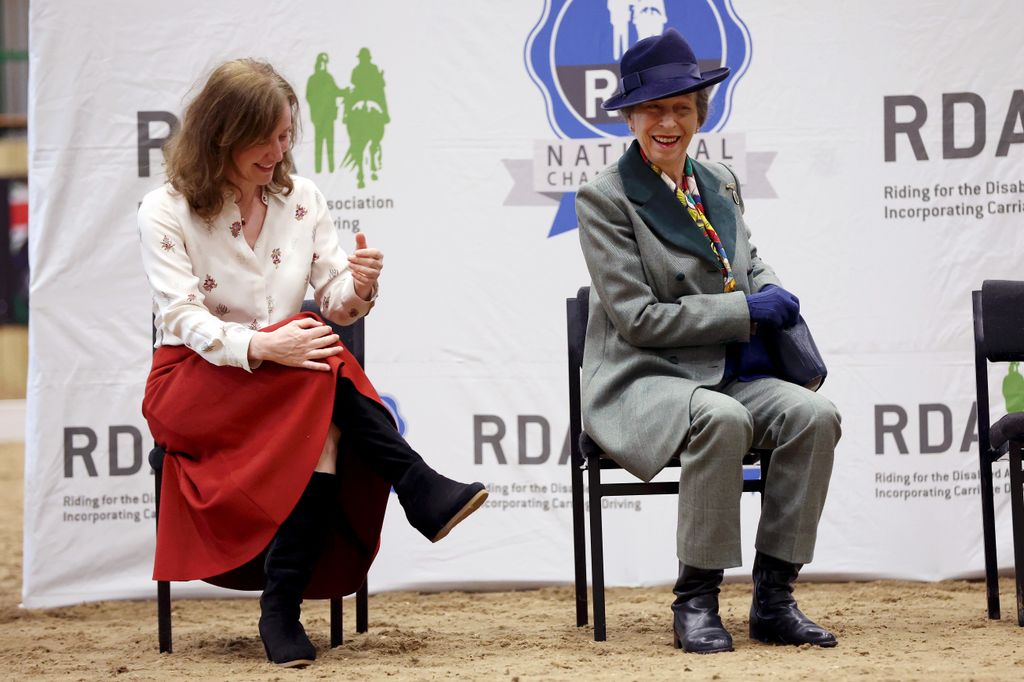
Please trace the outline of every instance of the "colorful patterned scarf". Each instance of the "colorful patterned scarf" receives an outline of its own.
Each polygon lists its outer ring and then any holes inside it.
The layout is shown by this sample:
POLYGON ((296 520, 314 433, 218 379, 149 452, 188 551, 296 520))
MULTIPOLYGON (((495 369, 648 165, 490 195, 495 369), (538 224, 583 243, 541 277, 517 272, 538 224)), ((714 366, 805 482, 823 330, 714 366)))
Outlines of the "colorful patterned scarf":
MULTIPOLYGON (((687 156, 685 163, 684 180, 685 190, 676 184, 675 190, 677 199, 688 211, 695 224, 700 228, 707 239, 710 247, 718 261, 724 282, 724 292, 735 291, 736 283, 728 257, 720 238, 706 216, 695 178, 691 159, 687 156)), ((641 152, 644 159, 656 174, 662 175, 662 170, 641 152)))

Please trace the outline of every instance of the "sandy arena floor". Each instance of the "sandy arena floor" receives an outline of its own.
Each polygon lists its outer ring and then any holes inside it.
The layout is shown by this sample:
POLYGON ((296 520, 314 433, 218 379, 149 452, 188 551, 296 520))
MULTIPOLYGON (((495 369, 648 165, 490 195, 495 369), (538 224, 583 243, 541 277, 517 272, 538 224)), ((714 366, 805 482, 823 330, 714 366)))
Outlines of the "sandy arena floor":
POLYGON ((253 599, 174 602, 174 654, 157 654, 155 602, 109 602, 38 611, 20 610, 22 487, 22 446, 0 445, 0 666, 2 678, 16 680, 369 680, 547 680, 551 679, 624 680, 870 679, 875 680, 1024 680, 1024 632, 1008 614, 1014 605, 1011 581, 1002 580, 1003 620, 994 623, 985 619, 983 584, 960 582, 929 584, 898 582, 800 585, 797 592, 802 608, 835 631, 841 642, 836 649, 772 647, 750 642, 745 633, 749 586, 728 584, 722 595, 723 617, 736 639, 736 652, 711 656, 686 655, 672 649, 668 589, 612 589, 608 595, 608 642, 594 643, 589 628, 575 628, 572 591, 566 587, 511 593, 392 593, 370 596, 370 632, 361 636, 354 633, 354 604, 346 601, 346 644, 336 649, 327 649, 327 602, 313 602, 303 619, 321 653, 315 665, 303 670, 280 670, 267 663, 255 628, 259 605, 253 599))

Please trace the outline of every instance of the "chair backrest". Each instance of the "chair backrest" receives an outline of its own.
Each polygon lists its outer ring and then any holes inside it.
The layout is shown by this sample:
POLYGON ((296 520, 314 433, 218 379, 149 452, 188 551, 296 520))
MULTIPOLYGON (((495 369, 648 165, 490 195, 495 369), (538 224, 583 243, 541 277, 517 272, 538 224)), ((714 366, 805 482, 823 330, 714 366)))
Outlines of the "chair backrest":
MULTIPOLYGON (((1020 361, 1024 360, 1024 282, 999 280, 985 280, 982 285, 980 307, 981 326, 975 325, 976 340, 980 341, 980 347, 987 359, 993 362, 1020 361), (980 330, 982 336, 980 340, 976 338, 980 330)), ((976 317, 979 311, 975 309, 976 317)))
POLYGON ((567 299, 567 332, 570 367, 575 367, 577 372, 581 369, 589 314, 589 301, 590 287, 586 286, 579 289, 575 298, 567 299))
POLYGON ((341 343, 351 352, 361 366, 365 366, 365 327, 364 323, 365 317, 360 317, 354 324, 343 326, 339 325, 324 317, 313 299, 308 299, 303 302, 301 312, 313 312, 321 316, 324 320, 340 338, 341 343))
POLYGON ((1000 280, 985 280, 980 291, 972 291, 973 314, 975 345, 975 368, 979 447, 982 452, 991 456, 989 392, 987 362, 1014 362, 1024 360, 1024 282, 1000 280))
POLYGON ((982 453, 988 453, 990 449, 990 418, 988 398, 988 374, 987 359, 984 348, 984 329, 982 312, 983 308, 982 291, 978 290, 972 292, 972 298, 975 354, 976 402, 977 407, 979 447, 982 453))
POLYGON ((579 468, 585 467, 587 454, 581 452, 580 441, 582 430, 580 372, 582 368, 583 355, 589 310, 590 287, 580 287, 575 298, 566 299, 567 341, 569 406, 570 448, 572 466, 579 468))

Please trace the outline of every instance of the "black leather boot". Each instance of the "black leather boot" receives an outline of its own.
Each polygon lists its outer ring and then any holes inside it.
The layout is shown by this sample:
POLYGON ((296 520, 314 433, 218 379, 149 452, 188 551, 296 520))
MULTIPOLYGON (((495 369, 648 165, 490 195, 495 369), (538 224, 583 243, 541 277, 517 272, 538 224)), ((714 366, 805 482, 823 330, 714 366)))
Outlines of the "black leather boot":
POLYGON ((676 599, 672 606, 674 617, 673 623, 675 648, 682 648, 687 652, 704 654, 733 651, 733 640, 723 626, 719 613, 718 595, 724 574, 723 569, 702 569, 683 565, 674 590, 676 599))
POLYGON ((832 633, 815 623, 800 611, 792 595, 793 586, 801 566, 777 559, 758 551, 755 557, 753 568, 754 593, 750 616, 750 638, 766 643, 794 645, 811 644, 823 647, 833 647, 837 645, 837 639, 832 633))
POLYGON ((333 419, 342 431, 342 439, 351 439, 353 449, 371 470, 392 484, 410 524, 433 543, 441 540, 460 522, 481 506, 489 494, 481 483, 460 483, 435 472, 408 444, 395 427, 388 413, 382 406, 359 393, 349 380, 340 380, 337 387, 333 419))
POLYGON ((261 612, 259 631, 268 659, 284 667, 307 666, 315 660, 316 651, 299 620, 302 595, 311 578, 314 566, 322 551, 328 526, 328 514, 337 490, 336 477, 332 474, 314 472, 309 484, 291 513, 279 528, 268 548, 265 562, 266 586, 260 600, 261 612))

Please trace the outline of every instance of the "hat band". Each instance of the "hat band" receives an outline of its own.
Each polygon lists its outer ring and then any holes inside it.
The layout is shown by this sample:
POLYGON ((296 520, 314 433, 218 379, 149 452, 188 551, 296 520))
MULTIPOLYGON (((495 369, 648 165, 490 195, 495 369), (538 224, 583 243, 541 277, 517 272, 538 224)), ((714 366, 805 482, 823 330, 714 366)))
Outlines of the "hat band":
POLYGON ((625 75, 621 78, 618 95, 637 89, 643 84, 668 79, 689 77, 700 81, 701 73, 696 63, 670 63, 655 66, 625 75))

